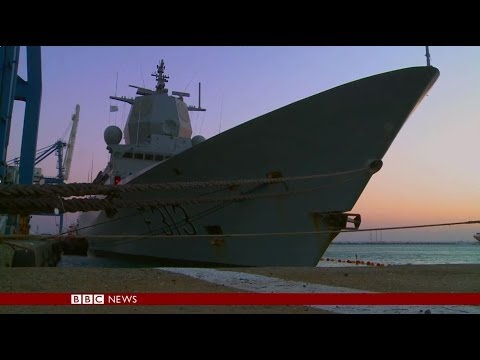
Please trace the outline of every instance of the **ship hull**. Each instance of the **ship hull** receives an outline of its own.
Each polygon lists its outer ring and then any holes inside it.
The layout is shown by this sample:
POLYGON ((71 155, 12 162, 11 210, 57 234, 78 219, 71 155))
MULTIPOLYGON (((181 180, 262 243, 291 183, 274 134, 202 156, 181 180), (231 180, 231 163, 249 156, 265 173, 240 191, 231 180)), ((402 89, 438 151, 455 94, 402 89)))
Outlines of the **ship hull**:
POLYGON ((346 217, 341 214, 352 209, 374 172, 379 169, 371 164, 378 165, 406 120, 438 77, 438 69, 431 67, 419 67, 399 70, 355 81, 296 102, 245 123, 218 135, 179 154, 165 162, 152 166, 125 179, 121 183, 138 184, 169 182, 197 182, 215 180, 260 179, 267 177, 296 177, 324 174, 332 175, 276 184, 233 187, 183 189, 179 191, 145 192, 123 195, 124 199, 148 200, 157 199, 190 199, 180 205, 155 206, 147 209, 120 209, 114 215, 103 212, 86 212, 80 218, 80 235, 89 237, 90 251, 99 254, 113 254, 155 258, 169 265, 192 264, 254 266, 315 266, 333 239, 346 224, 346 217), (212 197, 233 197, 232 201, 192 204, 192 200, 212 197), (116 238, 95 238, 95 235, 112 235, 116 238))
POLYGON ((270 266, 315 266, 328 246, 340 229, 346 225, 344 215, 336 213, 325 216, 315 211, 305 212, 291 204, 288 198, 281 197, 273 200, 267 199, 206 205, 184 206, 160 206, 141 211, 135 210, 120 211, 114 218, 108 218, 104 212, 89 212, 91 218, 85 223, 104 224, 95 226, 95 234, 119 234, 113 238, 91 238, 89 244, 91 253, 98 255, 110 255, 119 254, 155 258, 163 265, 211 265, 270 266), (298 232, 314 232, 314 234, 295 234, 298 232), (119 221, 111 221, 118 217, 119 221), (129 238, 128 234, 136 237, 129 238))

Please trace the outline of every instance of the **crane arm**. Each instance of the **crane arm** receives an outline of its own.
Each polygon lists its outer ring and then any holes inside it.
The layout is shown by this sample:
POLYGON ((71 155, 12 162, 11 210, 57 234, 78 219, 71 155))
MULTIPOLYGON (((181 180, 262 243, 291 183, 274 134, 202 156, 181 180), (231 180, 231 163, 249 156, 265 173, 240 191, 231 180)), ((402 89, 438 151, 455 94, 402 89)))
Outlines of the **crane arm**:
POLYGON ((72 128, 70 134, 69 140, 67 144, 66 152, 63 166, 65 170, 64 180, 68 180, 72 159, 78 125, 79 119, 80 107, 77 103, 75 110, 75 114, 72 117, 72 128))

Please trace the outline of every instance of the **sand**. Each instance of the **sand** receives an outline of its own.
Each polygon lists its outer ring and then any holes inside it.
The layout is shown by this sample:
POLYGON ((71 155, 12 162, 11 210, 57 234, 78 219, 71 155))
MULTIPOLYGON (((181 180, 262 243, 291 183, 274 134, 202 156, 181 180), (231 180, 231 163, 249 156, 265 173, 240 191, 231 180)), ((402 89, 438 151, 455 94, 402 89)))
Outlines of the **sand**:
MULTIPOLYGON (((215 293, 232 292, 242 292, 241 290, 192 278, 187 276, 149 268, 136 269, 102 268, 1 268, 0 273, 0 292, 49 292, 94 293, 209 292, 215 293)), ((406 265, 402 266, 372 267, 298 268, 232 268, 220 270, 242 272, 263 275, 288 280, 342 287, 377 292, 480 292, 480 265, 406 265)), ((233 313, 262 313, 321 314, 330 312, 305 306, 77 306, 0 306, 0 314, 25 313, 138 313, 173 314, 204 313, 212 314, 233 313)))

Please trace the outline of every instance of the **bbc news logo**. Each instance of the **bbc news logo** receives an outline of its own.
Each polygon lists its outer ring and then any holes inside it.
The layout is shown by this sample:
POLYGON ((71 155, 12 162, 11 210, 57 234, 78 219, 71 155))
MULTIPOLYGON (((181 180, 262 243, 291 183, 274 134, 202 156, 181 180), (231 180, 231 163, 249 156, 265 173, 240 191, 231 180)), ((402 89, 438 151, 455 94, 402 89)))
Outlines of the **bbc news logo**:
POLYGON ((100 305, 135 304, 138 302, 137 295, 116 295, 94 294, 71 294, 71 305, 100 305))

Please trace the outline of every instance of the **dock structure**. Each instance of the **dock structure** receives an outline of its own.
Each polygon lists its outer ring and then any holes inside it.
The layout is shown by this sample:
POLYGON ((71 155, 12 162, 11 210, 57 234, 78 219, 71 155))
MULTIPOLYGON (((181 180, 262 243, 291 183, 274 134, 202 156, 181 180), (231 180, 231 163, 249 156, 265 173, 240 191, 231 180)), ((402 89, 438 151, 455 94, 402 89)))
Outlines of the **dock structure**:
POLYGON ((44 239, 40 240, 36 239, 27 240, 9 240, 0 242, 0 268, 5 267, 31 267, 54 266, 60 261, 62 252, 61 243, 55 239, 44 239))
MULTIPOLYGON (((26 50, 27 60, 27 81, 17 74, 20 54, 20 46, 1 46, 0 51, 0 188, 10 183, 16 183, 28 185, 33 183, 39 123, 42 89, 41 46, 27 46, 26 50), (25 109, 20 156, 18 169, 13 169, 15 174, 9 173, 9 168, 6 161, 7 150, 9 142, 14 101, 25 101, 25 109)), ((56 240, 30 240, 0 240, 0 267, 35 266, 55 266, 60 259, 61 253, 60 243, 56 240)), ((9 235, 13 234, 28 235, 30 214, 0 214, 0 235, 9 235)))

